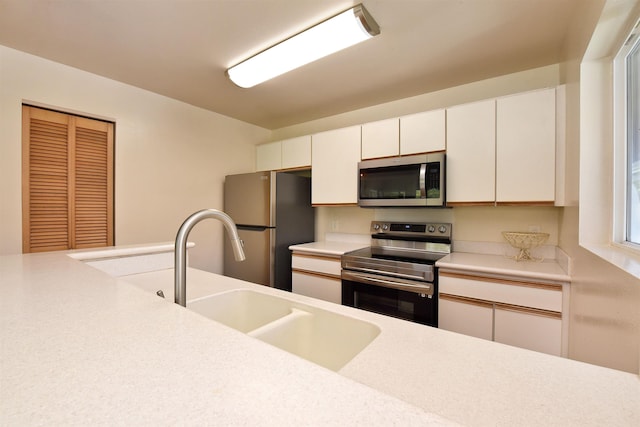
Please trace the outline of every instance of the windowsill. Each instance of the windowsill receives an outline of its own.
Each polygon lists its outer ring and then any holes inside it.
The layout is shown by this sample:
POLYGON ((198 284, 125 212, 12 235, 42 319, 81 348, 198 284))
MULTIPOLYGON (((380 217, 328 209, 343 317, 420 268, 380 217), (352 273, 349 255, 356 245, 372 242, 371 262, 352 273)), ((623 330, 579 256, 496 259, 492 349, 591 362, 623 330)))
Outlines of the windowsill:
POLYGON ((628 273, 636 278, 640 279, 640 255, 634 254, 627 250, 612 245, 591 243, 589 244, 581 244, 581 246, 608 262, 628 273))

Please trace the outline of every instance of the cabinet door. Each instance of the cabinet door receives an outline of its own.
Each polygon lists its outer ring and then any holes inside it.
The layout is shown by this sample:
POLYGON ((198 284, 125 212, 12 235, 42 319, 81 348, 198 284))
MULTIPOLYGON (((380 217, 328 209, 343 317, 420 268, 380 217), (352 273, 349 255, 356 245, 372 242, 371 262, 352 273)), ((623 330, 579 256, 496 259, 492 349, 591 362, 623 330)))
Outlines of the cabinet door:
POLYGON ((281 141, 282 147, 282 168, 285 169, 306 167, 311 165, 311 135, 307 135, 281 141))
POLYGON ((497 123, 497 145, 496 198, 497 202, 541 202, 552 205, 555 198, 556 114, 556 102, 555 89, 547 89, 500 98, 497 101, 496 119, 497 123))
POLYGON ((400 154, 405 155, 437 151, 442 151, 446 149, 445 109, 441 109, 400 117, 400 154))
POLYGON ((473 300, 444 294, 439 294, 438 321, 438 328, 488 340, 493 340, 493 304, 486 302, 473 300))
POLYGON ((339 304, 341 304, 342 294, 342 287, 340 279, 328 277, 311 273, 296 271, 292 271, 292 293, 299 294, 339 304))
POLYGON ((545 313, 518 307, 508 307, 497 304, 495 308, 494 341, 523 348, 560 356, 562 341, 562 323, 560 313, 545 313))
POLYGON ((493 204, 495 200, 495 151, 496 147, 495 128, 495 100, 489 100, 454 107, 447 109, 447 203, 493 204))
POLYGON ((366 159, 396 156, 399 154, 399 119, 395 118, 375 122, 367 123, 362 126, 362 159, 366 159))
POLYGON ((278 170, 282 168, 282 145, 280 141, 259 145, 256 148, 256 171, 265 171, 278 170))
POLYGON ((355 126, 346 128, 323 132, 312 136, 312 204, 357 204, 357 188, 358 184, 357 167, 360 158, 361 126, 355 126))

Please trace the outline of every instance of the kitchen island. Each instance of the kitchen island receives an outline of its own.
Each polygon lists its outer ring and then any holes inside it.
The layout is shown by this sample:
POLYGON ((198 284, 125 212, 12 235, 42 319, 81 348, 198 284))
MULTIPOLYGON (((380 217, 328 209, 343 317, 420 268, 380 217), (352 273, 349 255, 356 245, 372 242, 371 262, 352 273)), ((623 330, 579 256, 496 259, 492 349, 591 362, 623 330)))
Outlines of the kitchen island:
POLYGON ((187 299, 242 288, 281 296, 373 323, 381 329, 380 335, 337 373, 326 369, 208 319, 173 303, 173 271, 169 269, 114 278, 62 253, 0 256, 0 317, 2 325, 0 355, 0 425, 213 425, 511 425, 640 425, 640 381, 639 376, 452 333, 192 269, 187 276, 187 299), (154 295, 161 288, 167 299, 154 295))

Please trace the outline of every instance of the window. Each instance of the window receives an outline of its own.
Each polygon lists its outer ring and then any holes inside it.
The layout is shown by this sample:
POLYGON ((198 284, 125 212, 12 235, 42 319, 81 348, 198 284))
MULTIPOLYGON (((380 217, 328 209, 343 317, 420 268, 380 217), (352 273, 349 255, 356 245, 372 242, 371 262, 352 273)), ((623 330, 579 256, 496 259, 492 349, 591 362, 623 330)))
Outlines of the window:
POLYGON ((22 164, 23 188, 23 253, 96 247, 113 245, 113 123, 76 116, 23 105, 23 160, 22 164))
POLYGON ((639 29, 637 25, 618 54, 614 63, 616 82, 615 94, 617 107, 614 113, 617 131, 616 144, 616 170, 615 174, 617 178, 616 190, 618 194, 616 208, 616 241, 623 244, 640 247, 640 44, 639 29))
POLYGON ((627 109, 626 118, 627 122, 626 139, 626 220, 626 241, 632 243, 640 245, 640 37, 635 37, 635 41, 626 59, 626 63, 627 109))

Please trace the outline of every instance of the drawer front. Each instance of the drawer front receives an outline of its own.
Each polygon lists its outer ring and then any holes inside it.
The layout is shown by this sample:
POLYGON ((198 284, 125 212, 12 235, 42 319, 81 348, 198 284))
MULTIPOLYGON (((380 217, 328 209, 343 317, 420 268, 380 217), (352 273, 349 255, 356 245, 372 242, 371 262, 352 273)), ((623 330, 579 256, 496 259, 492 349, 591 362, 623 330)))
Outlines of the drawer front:
POLYGON ((339 278, 341 275, 341 262, 340 258, 325 256, 298 254, 294 253, 292 256, 292 270, 300 270, 321 273, 339 278))
POLYGON ((292 292, 298 294, 320 299, 338 304, 341 304, 342 296, 342 289, 341 280, 319 275, 305 273, 298 271, 292 271, 292 292))
POLYGON ((441 272, 439 276, 439 288, 441 293, 449 294, 495 302, 558 312, 562 312, 562 285, 555 285, 541 284, 533 282, 522 282, 496 279, 445 272, 441 272))

